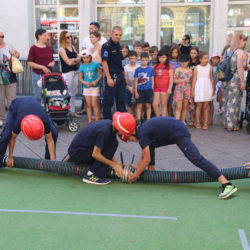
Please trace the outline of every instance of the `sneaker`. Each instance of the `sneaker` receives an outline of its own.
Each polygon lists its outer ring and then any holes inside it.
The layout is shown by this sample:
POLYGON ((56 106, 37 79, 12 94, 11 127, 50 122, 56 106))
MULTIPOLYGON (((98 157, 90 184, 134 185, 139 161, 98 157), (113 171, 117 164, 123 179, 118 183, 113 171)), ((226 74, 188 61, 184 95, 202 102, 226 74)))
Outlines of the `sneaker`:
POLYGON ((4 126, 3 125, 3 121, 1 119, 0 121, 0 127, 4 126))
POLYGON ((104 185, 109 184, 111 181, 109 179, 97 177, 97 176, 93 174, 87 175, 89 174, 85 174, 82 180, 84 182, 89 184, 104 185))
POLYGON ((219 194, 218 198, 221 199, 225 199, 229 197, 238 190, 236 186, 232 185, 228 184, 230 185, 226 185, 223 189, 222 187, 222 192, 223 193, 219 194))

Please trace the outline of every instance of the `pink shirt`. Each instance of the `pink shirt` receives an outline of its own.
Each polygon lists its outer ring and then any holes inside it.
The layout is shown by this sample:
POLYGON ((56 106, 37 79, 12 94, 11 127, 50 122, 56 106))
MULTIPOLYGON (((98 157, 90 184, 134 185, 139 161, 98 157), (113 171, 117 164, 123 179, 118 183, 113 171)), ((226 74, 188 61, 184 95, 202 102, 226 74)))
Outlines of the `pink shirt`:
MULTIPOLYGON (((51 62, 53 61, 53 56, 51 48, 47 46, 44 48, 40 48, 35 45, 33 45, 30 49, 28 57, 28 62, 34 62, 34 63, 48 67, 47 65, 51 62)), ((32 69, 36 74, 40 74, 42 70, 38 69, 32 69)))

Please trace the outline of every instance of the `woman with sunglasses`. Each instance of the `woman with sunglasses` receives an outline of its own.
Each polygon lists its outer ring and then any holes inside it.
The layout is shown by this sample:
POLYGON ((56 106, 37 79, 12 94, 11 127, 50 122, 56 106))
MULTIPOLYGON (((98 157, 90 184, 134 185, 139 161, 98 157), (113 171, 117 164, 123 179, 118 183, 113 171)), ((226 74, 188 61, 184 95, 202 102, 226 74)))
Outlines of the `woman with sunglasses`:
POLYGON ((190 44, 190 36, 187 34, 185 34, 182 39, 182 43, 180 47, 181 53, 182 54, 188 54, 189 56, 190 52, 192 46, 190 44))
POLYGON ((66 82, 68 89, 70 97, 71 95, 70 104, 70 111, 72 112, 72 116, 78 118, 82 117, 75 113, 75 96, 77 91, 78 79, 78 63, 80 62, 81 58, 80 56, 72 45, 72 38, 70 33, 66 31, 62 31, 60 35, 60 46, 59 53, 62 70, 63 76, 66 82))
POLYGON ((16 98, 16 84, 17 80, 16 76, 17 75, 12 72, 11 61, 11 56, 14 56, 18 58, 20 57, 20 54, 10 45, 5 43, 4 40, 4 33, 0 28, 0 127, 2 127, 6 117, 6 111, 5 100, 7 100, 8 107, 9 107, 12 100, 16 98))

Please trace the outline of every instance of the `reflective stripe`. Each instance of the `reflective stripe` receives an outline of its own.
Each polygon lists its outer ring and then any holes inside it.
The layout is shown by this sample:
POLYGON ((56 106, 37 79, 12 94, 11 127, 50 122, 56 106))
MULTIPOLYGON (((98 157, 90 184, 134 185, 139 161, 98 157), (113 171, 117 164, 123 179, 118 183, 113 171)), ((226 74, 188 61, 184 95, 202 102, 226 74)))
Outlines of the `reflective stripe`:
POLYGON ((119 119, 120 115, 118 115, 117 118, 117 122, 119 127, 125 132, 129 134, 130 132, 121 126, 119 119))

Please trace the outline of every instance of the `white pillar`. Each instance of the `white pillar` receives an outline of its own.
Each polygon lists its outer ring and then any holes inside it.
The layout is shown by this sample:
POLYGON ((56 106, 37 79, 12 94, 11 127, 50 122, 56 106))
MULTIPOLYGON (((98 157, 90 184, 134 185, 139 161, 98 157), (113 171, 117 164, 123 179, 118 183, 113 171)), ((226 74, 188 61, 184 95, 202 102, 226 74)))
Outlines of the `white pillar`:
POLYGON ((150 46, 159 45, 158 43, 159 29, 159 13, 160 7, 159 9, 160 3, 160 1, 158 0, 149 0, 145 1, 145 42, 149 42, 150 46))
POLYGON ((227 25, 228 5, 228 0, 219 0, 221 1, 214 0, 212 5, 214 13, 213 17, 212 30, 211 28, 212 43, 210 47, 211 52, 217 52, 220 54, 222 50, 226 44, 226 37, 227 25))
POLYGON ((13 45, 16 50, 20 52, 21 57, 27 57, 29 50, 30 46, 34 43, 34 24, 33 5, 33 1, 27 0, 18 1, 14 0, 5 1, 4 6, 0 8, 0 28, 4 30, 5 34, 5 39, 4 39, 7 44, 9 43, 13 45))
POLYGON ((87 0, 79 0, 79 14, 80 28, 79 32, 80 46, 80 51, 83 38, 89 35, 89 25, 92 20, 93 22, 93 11, 94 7, 93 2, 95 1, 87 0))

